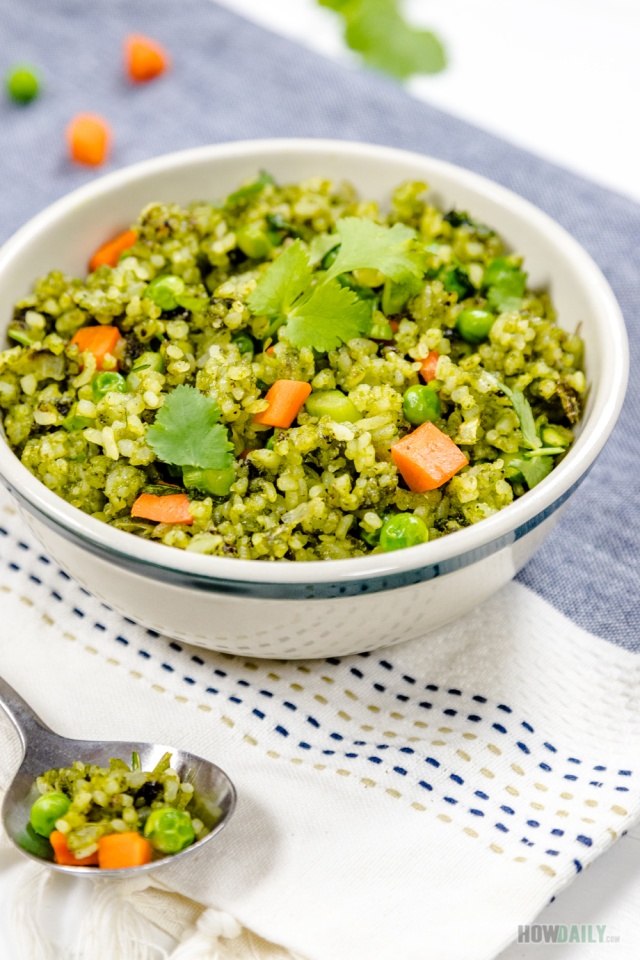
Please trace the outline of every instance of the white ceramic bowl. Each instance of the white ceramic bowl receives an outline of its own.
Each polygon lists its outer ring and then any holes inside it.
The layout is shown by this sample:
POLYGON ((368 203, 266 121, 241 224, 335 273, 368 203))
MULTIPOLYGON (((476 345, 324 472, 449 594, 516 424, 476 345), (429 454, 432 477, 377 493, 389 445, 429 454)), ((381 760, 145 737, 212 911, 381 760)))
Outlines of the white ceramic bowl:
POLYGON ((433 542, 400 551, 358 559, 303 563, 248 561, 192 554, 134 537, 87 516, 51 492, 29 472, 0 438, 0 475, 21 503, 26 521, 59 564, 100 599, 152 629, 215 650, 277 658, 328 656, 372 649, 383 644, 404 641, 461 616, 509 581, 542 543, 605 444, 619 414, 627 381, 628 347, 622 316, 607 282, 584 250, 553 220, 520 197, 471 172, 428 157, 378 146, 318 140, 272 140, 231 143, 194 149, 150 160, 105 176, 63 198, 30 221, 0 250, 0 319, 7 325, 13 303, 27 292, 36 278, 54 268, 83 276, 89 252, 130 224, 147 202, 220 198, 264 167, 283 183, 313 176, 352 181, 363 196, 385 201, 395 186, 405 179, 425 179, 431 186, 433 200, 445 209, 457 207, 497 229, 513 249, 525 255, 531 286, 549 289, 563 327, 570 330, 581 324, 590 390, 580 434, 567 457, 543 482, 507 508, 480 523, 433 542))

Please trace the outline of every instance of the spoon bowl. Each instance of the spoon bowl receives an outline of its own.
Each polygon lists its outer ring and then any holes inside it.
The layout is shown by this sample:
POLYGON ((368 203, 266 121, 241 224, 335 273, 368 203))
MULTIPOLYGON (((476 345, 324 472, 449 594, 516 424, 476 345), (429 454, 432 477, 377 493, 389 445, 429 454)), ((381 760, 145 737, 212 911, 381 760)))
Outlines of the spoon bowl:
POLYGON ((130 877, 135 873, 153 870, 187 856, 198 856, 204 848, 225 826, 233 814, 236 802, 236 792, 232 781, 220 767, 198 756, 172 746, 134 741, 90 741, 66 738, 55 733, 36 715, 18 693, 0 678, 0 703, 19 733, 23 748, 23 759, 6 793, 1 811, 2 822, 7 835, 22 854, 57 871, 77 876, 100 878, 123 876, 130 877), (151 770, 166 752, 172 753, 171 766, 182 780, 191 783, 194 788, 193 811, 210 831, 201 839, 178 853, 162 857, 140 866, 109 870, 88 866, 68 866, 59 864, 25 848, 25 843, 34 848, 26 831, 31 807, 38 794, 35 784, 36 778, 49 769, 67 767, 77 760, 101 766, 108 766, 109 758, 129 758, 135 750, 139 755, 142 770, 151 770))

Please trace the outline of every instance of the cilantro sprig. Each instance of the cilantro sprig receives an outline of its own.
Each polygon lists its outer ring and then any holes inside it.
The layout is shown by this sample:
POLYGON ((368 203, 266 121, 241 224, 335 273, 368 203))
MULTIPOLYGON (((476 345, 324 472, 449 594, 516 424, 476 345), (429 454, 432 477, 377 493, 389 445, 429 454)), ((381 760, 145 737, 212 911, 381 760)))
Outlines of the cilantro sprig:
POLYGON ((158 411, 154 424, 147 429, 147 441, 159 460, 169 464, 219 470, 229 468, 233 462, 232 449, 226 427, 218 422, 221 414, 220 408, 215 400, 204 395, 196 388, 186 385, 179 385, 165 397, 163 405, 158 411))
POLYGON ((376 269, 393 282, 418 282, 424 272, 420 257, 414 248, 415 232, 403 224, 385 227, 364 218, 349 217, 339 220, 336 225, 336 242, 329 246, 326 240, 323 245, 326 249, 339 248, 334 262, 327 272, 313 272, 319 261, 317 248, 310 252, 300 240, 294 241, 265 271, 247 302, 250 309, 256 316, 267 316, 273 319, 272 331, 282 326, 285 338, 298 347, 310 347, 322 352, 337 348, 342 343, 354 338, 369 335, 371 316, 371 304, 364 301, 352 290, 338 282, 338 278, 357 269, 376 269))

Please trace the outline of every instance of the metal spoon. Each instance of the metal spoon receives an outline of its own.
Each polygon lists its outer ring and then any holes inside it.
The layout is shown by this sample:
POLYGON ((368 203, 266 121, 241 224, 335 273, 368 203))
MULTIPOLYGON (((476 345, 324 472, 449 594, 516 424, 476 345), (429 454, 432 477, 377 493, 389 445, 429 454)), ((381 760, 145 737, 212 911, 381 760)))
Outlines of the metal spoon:
POLYGON ((5 796, 1 813, 4 828, 15 846, 25 855, 60 872, 87 877, 131 876, 198 853, 221 831, 233 814, 236 802, 236 793, 233 783, 223 770, 209 761, 179 749, 159 744, 119 741, 92 741, 69 739, 54 733, 32 710, 19 694, 0 677, 0 704, 17 729, 23 746, 22 762, 5 796), (32 803, 39 794, 34 786, 36 778, 49 769, 67 767, 77 760, 108 767, 110 757, 125 759, 135 751, 139 753, 141 770, 151 770, 166 752, 172 753, 171 765, 183 781, 193 783, 197 815, 210 831, 199 841, 176 854, 163 857, 145 865, 115 870, 105 870, 87 866, 67 866, 54 863, 24 849, 23 843, 32 803))

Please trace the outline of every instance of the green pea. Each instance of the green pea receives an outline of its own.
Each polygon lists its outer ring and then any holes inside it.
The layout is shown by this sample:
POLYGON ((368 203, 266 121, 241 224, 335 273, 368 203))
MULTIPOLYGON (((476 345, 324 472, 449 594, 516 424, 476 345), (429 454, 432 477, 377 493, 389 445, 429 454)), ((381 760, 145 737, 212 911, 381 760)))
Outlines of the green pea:
POLYGON ((409 387, 405 392, 403 398, 403 414, 412 425, 419 425, 428 421, 433 422, 439 418, 441 413, 441 405, 437 393, 429 386, 420 384, 409 387))
POLYGON ((354 422, 362 418, 362 414, 348 397, 339 390, 314 391, 305 402, 306 411, 312 416, 317 417, 327 416, 336 422, 354 422))
POLYGON ((178 305, 177 297, 184 293, 185 287, 184 281, 179 277, 171 275, 163 275, 156 278, 149 283, 143 297, 149 298, 164 311, 169 311, 175 309, 178 305))
POLYGON ((100 400, 108 393, 112 391, 123 393, 127 393, 127 384, 125 378, 120 374, 116 372, 102 372, 95 376, 92 382, 92 390, 93 398, 96 403, 100 400))
POLYGON ((195 834, 191 818, 188 813, 170 806, 152 810, 147 819, 144 828, 144 835, 149 839, 152 846, 156 851, 165 854, 176 854, 194 842, 195 834))
POLYGON ((458 316, 456 322, 456 328, 461 337, 469 343, 476 344, 481 342, 487 338, 495 319, 495 315, 487 310, 476 308, 465 308, 458 316))
POLYGON ((48 792, 37 798, 30 810, 30 823, 36 833, 47 838, 55 828, 56 822, 66 814, 70 806, 70 799, 64 794, 60 792, 48 792))
POLYGON ((22 104, 27 104, 34 100, 38 95, 40 86, 39 78, 36 72, 31 66, 25 65, 16 65, 9 70, 6 76, 6 89, 9 96, 14 102, 22 104))
POLYGON ((232 337, 232 341, 238 348, 241 355, 249 354, 254 355, 255 348, 253 340, 249 335, 241 333, 232 337))
POLYGON ((54 854, 53 849, 48 839, 36 833, 29 822, 24 830, 18 837, 18 843, 21 848, 32 855, 40 859, 54 861, 54 854))
POLYGON ((182 472, 183 482, 188 489, 195 489, 220 497, 228 495, 231 487, 237 478, 233 467, 222 469, 206 469, 184 466, 182 472))
POLYGON ((380 532, 379 542, 383 551, 387 552, 412 546, 427 542, 429 538, 428 528, 425 523, 420 517, 410 513, 399 513, 386 519, 380 532))
POLYGON ((265 259, 274 247, 269 237, 261 225, 257 222, 248 224, 239 228, 235 231, 237 244, 241 251, 248 257, 252 259, 265 259))

